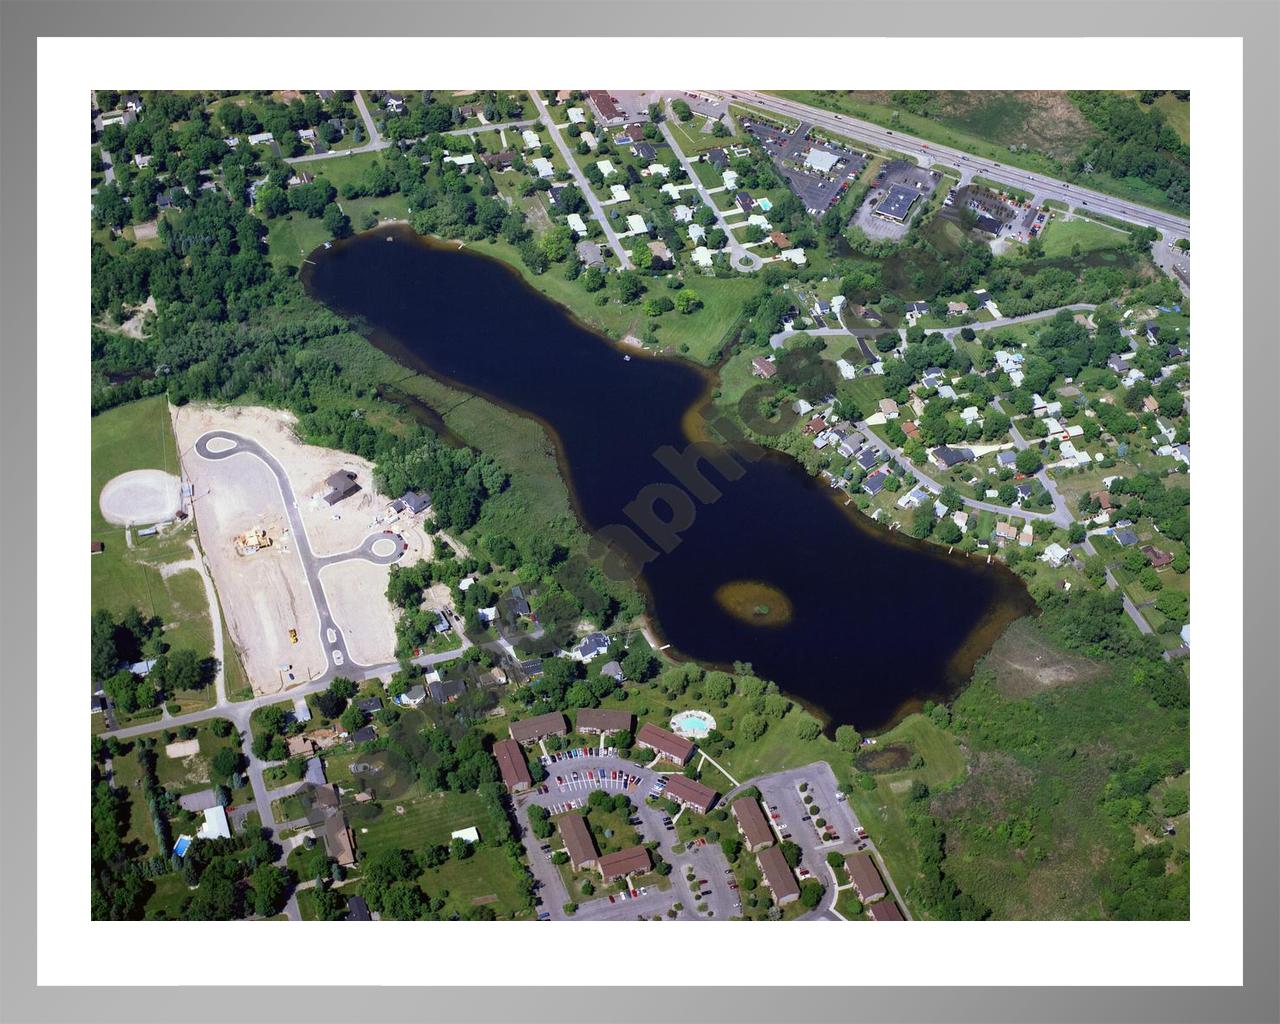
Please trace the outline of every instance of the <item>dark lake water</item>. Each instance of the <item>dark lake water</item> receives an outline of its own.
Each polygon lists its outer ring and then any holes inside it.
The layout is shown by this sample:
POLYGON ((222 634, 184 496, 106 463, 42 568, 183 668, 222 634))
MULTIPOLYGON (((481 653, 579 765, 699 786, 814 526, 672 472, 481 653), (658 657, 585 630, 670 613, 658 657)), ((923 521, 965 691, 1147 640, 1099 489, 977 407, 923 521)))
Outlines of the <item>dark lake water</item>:
MULTIPOLYGON (((1007 623, 1032 609, 1023 583, 1001 566, 951 555, 868 522, 790 458, 775 454, 754 463, 733 483, 705 469, 723 497, 702 505, 674 549, 646 565, 641 578, 655 630, 680 653, 715 665, 743 661, 835 724, 850 723, 867 732, 882 728, 921 701, 951 696, 1007 623), (781 595, 768 607, 791 612, 785 624, 734 617, 716 598, 717 590, 739 581, 765 585, 748 592, 781 595)), ((340 312, 365 320, 376 343, 410 366, 537 418, 552 432, 580 516, 591 531, 629 521, 622 511, 646 485, 676 482, 653 455, 663 445, 686 448, 688 415, 714 386, 710 375, 680 360, 634 354, 585 328, 494 259, 418 240, 410 231, 383 229, 315 252, 303 278, 311 294, 340 312)))

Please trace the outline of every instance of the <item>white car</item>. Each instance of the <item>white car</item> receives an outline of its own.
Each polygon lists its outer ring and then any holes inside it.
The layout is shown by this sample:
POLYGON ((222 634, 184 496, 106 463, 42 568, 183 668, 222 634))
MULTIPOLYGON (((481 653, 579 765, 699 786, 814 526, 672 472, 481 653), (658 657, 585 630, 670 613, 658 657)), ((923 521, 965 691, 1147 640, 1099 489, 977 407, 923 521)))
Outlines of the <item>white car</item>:
POLYGON ((327 636, 328 640, 331 644, 336 643, 337 637, 336 629, 330 628, 327 631, 327 636))
POLYGON ((342 666, 344 663, 344 657, 340 650, 335 649, 331 652, 334 665, 337 666, 342 666))

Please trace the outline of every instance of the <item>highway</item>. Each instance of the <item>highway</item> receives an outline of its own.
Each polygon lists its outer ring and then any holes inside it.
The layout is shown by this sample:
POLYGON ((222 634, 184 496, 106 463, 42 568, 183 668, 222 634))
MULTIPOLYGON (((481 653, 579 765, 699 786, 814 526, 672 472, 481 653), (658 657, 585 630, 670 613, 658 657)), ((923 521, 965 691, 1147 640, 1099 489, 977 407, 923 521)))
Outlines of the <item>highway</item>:
POLYGON ((835 113, 763 92, 738 90, 725 92, 729 99, 748 102, 757 107, 784 116, 809 122, 815 126, 882 149, 891 149, 915 157, 926 166, 936 161, 963 171, 966 180, 976 174, 1033 194, 1038 201, 1055 200, 1139 225, 1154 227, 1173 240, 1190 237, 1189 219, 1149 208, 1099 192, 1005 165, 939 144, 933 143, 842 114, 835 113))

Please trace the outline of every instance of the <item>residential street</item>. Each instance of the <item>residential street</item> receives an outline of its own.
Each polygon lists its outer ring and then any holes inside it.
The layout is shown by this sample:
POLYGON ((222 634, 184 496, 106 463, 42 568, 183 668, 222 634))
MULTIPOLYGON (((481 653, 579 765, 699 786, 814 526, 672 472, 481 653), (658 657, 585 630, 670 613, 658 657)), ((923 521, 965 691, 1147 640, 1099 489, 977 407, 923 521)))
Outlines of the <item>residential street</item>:
POLYGON ((688 174, 691 183, 695 184, 701 200, 717 214, 716 226, 724 231, 727 239, 730 266, 737 271, 747 273, 757 270, 764 264, 764 260, 746 248, 736 237, 726 224, 725 215, 718 207, 714 198, 695 173, 692 161, 685 155, 676 141, 667 121, 663 120, 658 126, 666 141, 688 174))
MULTIPOLYGON (((1142 634, 1150 634, 1154 632, 1139 610, 1126 593, 1121 590, 1122 602, 1125 611, 1142 634)), ((1109 589, 1114 590, 1118 588, 1118 583, 1109 566, 1105 571, 1107 585, 1109 589)), ((1098 553, 1087 536, 1085 540, 1080 546, 1087 554, 1092 556, 1098 553)))
POLYGON ((556 127, 539 92, 531 88, 529 93, 557 148, 566 162, 583 197, 587 201, 593 215, 601 225, 608 243, 618 258, 623 270, 633 269, 633 265, 621 240, 612 226, 601 203, 578 163, 560 128, 556 127))
MULTIPOLYGON (((923 486, 934 494, 941 493, 942 485, 926 474, 906 457, 902 449, 894 448, 874 434, 869 428, 866 421, 860 421, 854 425, 867 437, 867 443, 888 456, 900 466, 914 475, 923 486)), ((962 499, 967 507, 1032 519, 1052 520, 1056 522, 1057 514, 1013 508, 967 497, 962 495, 962 499)))

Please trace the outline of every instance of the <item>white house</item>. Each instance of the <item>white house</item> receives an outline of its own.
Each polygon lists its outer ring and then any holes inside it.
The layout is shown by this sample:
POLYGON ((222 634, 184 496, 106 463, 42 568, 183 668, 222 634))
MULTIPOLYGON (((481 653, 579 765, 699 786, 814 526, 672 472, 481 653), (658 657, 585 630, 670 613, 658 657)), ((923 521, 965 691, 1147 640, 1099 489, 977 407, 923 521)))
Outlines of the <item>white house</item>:
POLYGON ((610 188, 612 199, 616 202, 621 202, 629 199, 629 193, 623 185, 619 184, 612 184, 610 188))
POLYGON ((581 216, 575 212, 566 216, 567 224, 577 237, 584 237, 587 233, 587 228, 581 216))
POLYGON ((535 171, 540 178, 549 178, 553 176, 555 171, 554 166, 549 159, 541 157, 537 157, 530 162, 535 171))
POLYGON ((706 230, 702 225, 695 223, 689 225, 688 232, 691 241, 699 242, 705 239, 706 235, 706 230))
POLYGON ((568 108, 567 115, 570 124, 584 124, 586 120, 585 111, 579 107, 568 108))
POLYGON ((712 267, 713 257, 712 252, 704 246, 698 246, 694 251, 691 256, 693 263, 699 267, 708 268, 712 267))
POLYGON ((596 165, 602 177, 607 178, 613 174, 615 169, 611 161, 607 159, 602 159, 597 161, 596 165))
POLYGON ((593 133, 588 131, 583 131, 580 136, 580 138, 587 146, 591 150, 595 150, 598 145, 597 139, 593 133))
POLYGON ((457 166, 462 167, 468 166, 475 163, 475 158, 473 154, 461 154, 459 155, 448 155, 443 158, 445 162, 451 163, 457 166))
POLYGON ((964 409, 961 414, 962 421, 968 426, 978 421, 980 417, 978 407, 970 406, 964 409))
POLYGON ((638 214, 631 214, 627 216, 627 222, 629 230, 634 233, 643 234, 648 232, 648 227, 642 216, 638 214))
POLYGON ((1070 556, 1068 551, 1056 542, 1048 544, 1041 558, 1044 561, 1055 568, 1061 567, 1070 556))
POLYGON ((795 248, 782 251, 780 254, 781 258, 791 262, 798 266, 806 265, 807 259, 805 255, 805 251, 801 248, 795 248))
POLYGON ((736 187, 738 176, 737 172, 730 170, 726 170, 723 174, 723 185, 725 189, 732 190, 736 187))
POLYGON ((664 194, 669 196, 674 200, 679 200, 680 188, 672 183, 665 183, 660 187, 660 191, 664 194))
POLYGON ((526 129, 522 131, 521 137, 526 150, 538 149, 541 145, 541 141, 537 133, 530 129, 526 129))
POLYGON ((762 215, 758 214, 753 214, 747 217, 747 224, 757 226, 767 232, 771 230, 772 226, 768 219, 762 215))
POLYGON ((268 144, 274 141, 272 132, 262 132, 260 133, 252 134, 248 136, 248 141, 250 145, 268 144))
POLYGON ((647 168, 648 174, 664 177, 668 177, 670 172, 668 167, 660 163, 655 162, 650 164, 647 168))
POLYGON ((229 823, 224 808, 220 805, 215 805, 204 810, 204 823, 200 826, 196 837, 205 839, 226 838, 231 838, 229 823))
POLYGON ((693 216, 693 212, 691 208, 684 204, 679 204, 673 208, 673 218, 678 223, 688 223, 692 221, 693 216))

